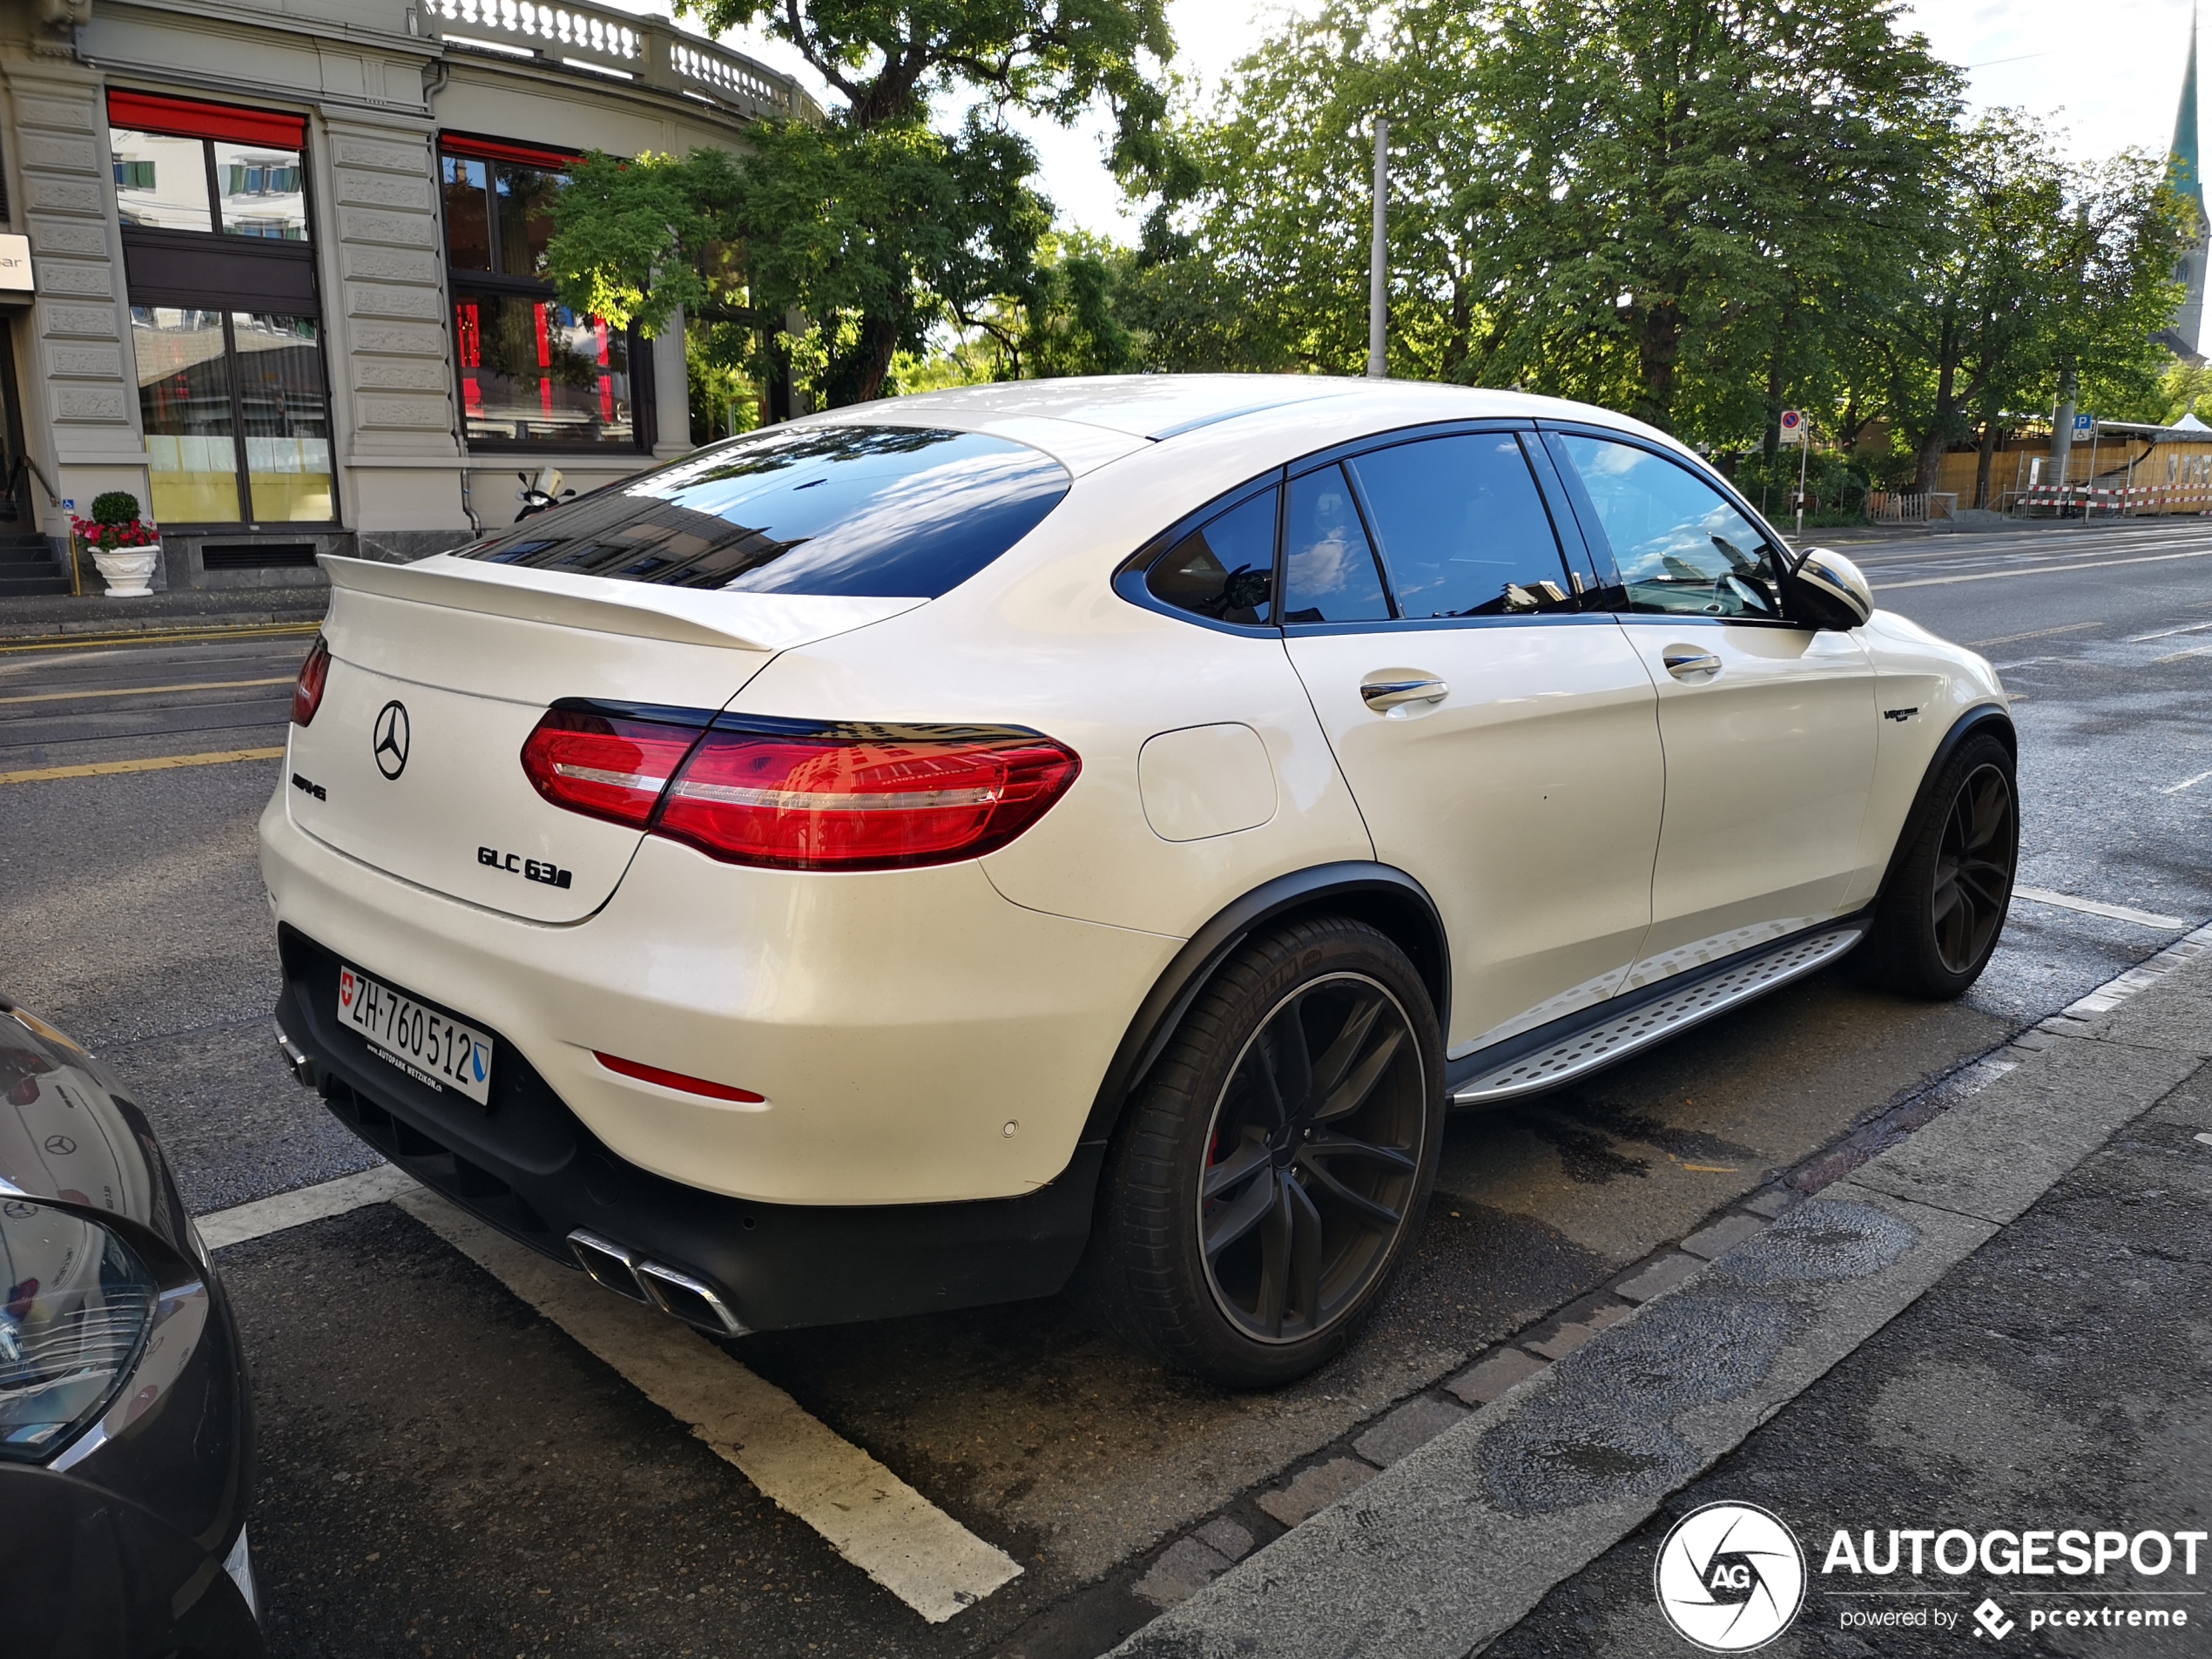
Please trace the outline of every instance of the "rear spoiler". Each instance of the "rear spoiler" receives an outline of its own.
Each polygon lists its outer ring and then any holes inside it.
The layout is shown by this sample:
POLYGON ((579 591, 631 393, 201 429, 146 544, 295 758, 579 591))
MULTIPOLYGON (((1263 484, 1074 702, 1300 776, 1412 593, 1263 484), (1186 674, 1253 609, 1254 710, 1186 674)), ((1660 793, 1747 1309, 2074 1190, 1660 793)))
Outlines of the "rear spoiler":
POLYGON ((334 587, 400 600, 585 630, 690 644, 771 652, 803 644, 903 613, 927 602, 922 598, 799 595, 673 589, 536 570, 520 570, 439 555, 411 563, 397 564, 325 554, 318 561, 334 587))

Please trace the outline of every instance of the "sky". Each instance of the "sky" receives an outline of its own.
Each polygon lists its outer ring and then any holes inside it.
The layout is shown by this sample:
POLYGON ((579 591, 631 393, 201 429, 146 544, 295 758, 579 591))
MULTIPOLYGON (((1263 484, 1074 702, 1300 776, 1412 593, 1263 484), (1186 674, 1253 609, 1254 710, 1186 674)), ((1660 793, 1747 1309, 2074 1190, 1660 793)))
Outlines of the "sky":
MULTIPOLYGON (((2194 12, 2194 0, 1920 0, 1908 8, 1913 25, 1926 33, 1938 56, 1969 70, 1969 96, 1977 107, 2021 107, 2066 132, 2075 155, 2087 158, 2132 146, 2163 151, 2170 140, 2194 12)), ((1041 155, 1042 188, 1067 223, 1124 240, 1133 239, 1136 227, 1103 160, 1108 128, 1102 118, 1066 129, 1044 122, 1019 123, 1041 155)), ((1169 15, 1179 46, 1176 68, 1211 95, 1236 60, 1262 44, 1288 14, 1318 11, 1318 0, 1169 0, 1169 15)), ((732 33, 725 42, 795 76, 819 94, 821 84, 794 51, 761 34, 732 33)), ((662 5, 614 0, 626 10, 662 11, 662 5)))

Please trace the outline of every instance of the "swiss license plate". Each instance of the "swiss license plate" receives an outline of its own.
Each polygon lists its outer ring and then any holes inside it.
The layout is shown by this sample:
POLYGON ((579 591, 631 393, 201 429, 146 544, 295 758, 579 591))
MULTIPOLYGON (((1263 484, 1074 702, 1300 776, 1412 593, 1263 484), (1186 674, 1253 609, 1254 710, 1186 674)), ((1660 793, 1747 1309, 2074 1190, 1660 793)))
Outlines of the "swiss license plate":
POLYGON ((495 1046, 492 1037, 425 1008, 407 996, 341 962, 338 977, 336 1010, 340 1022, 365 1037, 372 1052, 433 1089, 453 1089, 480 1104, 487 1104, 495 1046))

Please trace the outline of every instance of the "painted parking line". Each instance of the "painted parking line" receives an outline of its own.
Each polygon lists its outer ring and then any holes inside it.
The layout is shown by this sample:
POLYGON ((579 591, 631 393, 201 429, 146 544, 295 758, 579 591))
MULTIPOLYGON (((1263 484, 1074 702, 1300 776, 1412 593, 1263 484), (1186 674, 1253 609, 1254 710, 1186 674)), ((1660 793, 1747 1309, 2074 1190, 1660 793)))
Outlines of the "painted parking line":
POLYGON ((691 1430, 774 1502, 806 1522, 848 1560, 932 1624, 946 1622, 1022 1574, 1023 1568, 1005 1553, 968 1531, 872 1457, 808 1414, 785 1392, 751 1372, 684 1324, 620 1298, 478 1222, 420 1187, 394 1201, 489 1272, 691 1430))
POLYGON ((378 1203, 391 1202, 471 1259, 690 1429, 773 1501, 820 1534, 839 1553, 933 1624, 944 1622, 1022 1575, 1023 1568, 1005 1553, 969 1532, 873 1458, 806 1413, 789 1396, 673 1318, 630 1304, 475 1221, 393 1166, 385 1166, 199 1217, 195 1224, 210 1249, 219 1249, 378 1203))
POLYGON ((2172 786, 2164 787, 2160 791, 2162 794, 2172 795, 2185 792, 2197 785, 2212 779, 2212 772, 2202 772, 2172 786))
POLYGON ((258 760, 281 759, 285 752, 283 746, 169 756, 0 772, 0 786, 57 779, 109 775, 258 760))
POLYGON ((295 684, 294 674, 273 678, 140 686, 74 690, 0 697, 0 705, 139 695, 166 694, 224 689, 234 689, 295 684))
POLYGON ((194 1224, 209 1250, 221 1249, 328 1217, 390 1200, 419 1184, 396 1167, 387 1164, 336 1179, 196 1217, 194 1224))
POLYGON ((2162 930, 2179 930, 2189 926, 2185 919, 2080 899, 2070 895, 2016 884, 2013 889, 2013 895, 2040 904, 2162 930))

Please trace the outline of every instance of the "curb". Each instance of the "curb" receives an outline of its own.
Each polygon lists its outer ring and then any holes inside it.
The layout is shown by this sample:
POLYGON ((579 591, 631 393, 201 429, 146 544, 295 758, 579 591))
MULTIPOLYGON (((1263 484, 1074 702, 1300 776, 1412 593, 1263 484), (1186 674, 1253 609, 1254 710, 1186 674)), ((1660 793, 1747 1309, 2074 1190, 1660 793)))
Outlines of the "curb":
POLYGON ((91 622, 61 624, 58 627, 35 627, 0 622, 0 651, 153 642, 162 639, 204 639, 311 632, 320 627, 323 611, 313 610, 219 614, 207 617, 149 621, 140 625, 118 627, 91 622))
POLYGON ((2112 1136, 2212 1058, 2212 926, 2204 927, 1945 1082, 1971 1093, 1908 1136, 1822 1170, 1823 1190, 1767 1224, 1758 1212, 1773 1187, 1683 1243, 1703 1250, 1666 1254, 1598 1299, 1649 1287, 1642 1304, 1518 1348, 1501 1348, 1444 1386, 1480 1410, 1389 1433, 1420 1399, 1366 1427, 1359 1449, 1399 1454, 1380 1472, 1345 1456, 1306 1470, 1272 1499, 1307 1487, 1293 1528, 1232 1568, 1205 1526, 1170 1547, 1136 1588, 1157 1601, 1196 1577, 1207 1581, 1114 1651, 1136 1659, 1238 1654, 1460 1656, 1485 1645, 1523 1618, 1548 1590, 1606 1551, 2023 1211, 2112 1136), (1413 1436, 1413 1450, 1383 1443, 1413 1436))

